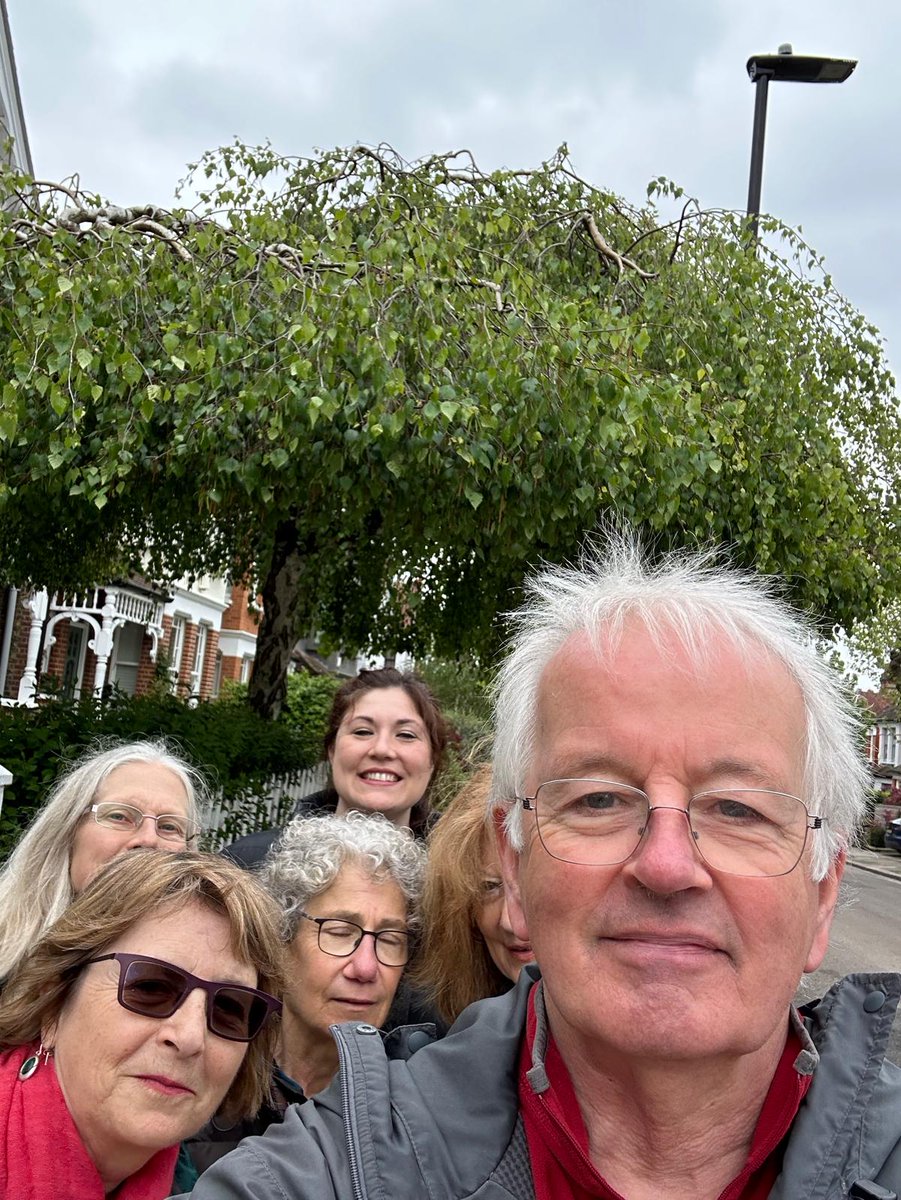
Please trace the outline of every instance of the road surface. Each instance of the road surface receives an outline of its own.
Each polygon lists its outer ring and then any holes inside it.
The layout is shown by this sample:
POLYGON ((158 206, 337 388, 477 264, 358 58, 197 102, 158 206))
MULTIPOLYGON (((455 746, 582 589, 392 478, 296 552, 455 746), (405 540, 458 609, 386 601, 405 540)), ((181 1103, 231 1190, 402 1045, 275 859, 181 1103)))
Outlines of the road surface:
MULTIPOLYGON (((845 871, 844 897, 833 923, 829 950, 821 968, 803 979, 799 999, 822 995, 835 980, 854 971, 901 971, 901 882, 864 871, 849 865, 845 871)), ((901 1064, 901 1015, 896 1019, 888 1055, 892 1061, 901 1064)))

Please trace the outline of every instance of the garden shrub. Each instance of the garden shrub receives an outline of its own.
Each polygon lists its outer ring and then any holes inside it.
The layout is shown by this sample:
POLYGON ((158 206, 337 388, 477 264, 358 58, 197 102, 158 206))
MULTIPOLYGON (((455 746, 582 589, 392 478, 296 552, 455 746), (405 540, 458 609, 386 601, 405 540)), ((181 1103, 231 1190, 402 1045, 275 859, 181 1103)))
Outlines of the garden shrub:
POLYGON ((884 848, 886 831, 884 827, 877 824, 872 824, 868 832, 867 841, 870 847, 875 848, 884 848))
POLYGON ((190 706, 172 695, 133 697, 115 694, 110 699, 54 700, 35 708, 13 707, 0 709, 0 763, 13 774, 13 782, 5 791, 0 821, 0 862, 6 858, 63 767, 86 749, 106 739, 134 740, 165 735, 176 749, 204 773, 214 791, 220 793, 234 823, 244 826, 242 807, 253 807, 253 800, 274 776, 290 775, 317 764, 321 756, 311 732, 305 738, 290 722, 266 722, 237 697, 190 706))

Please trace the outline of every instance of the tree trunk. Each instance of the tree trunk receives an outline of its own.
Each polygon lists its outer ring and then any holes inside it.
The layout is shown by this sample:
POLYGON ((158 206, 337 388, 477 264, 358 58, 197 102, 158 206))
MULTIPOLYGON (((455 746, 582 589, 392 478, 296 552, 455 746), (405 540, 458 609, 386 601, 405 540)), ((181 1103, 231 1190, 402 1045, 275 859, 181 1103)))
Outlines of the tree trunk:
POLYGON ((283 520, 276 527, 272 556, 262 587, 263 614, 258 633, 256 653, 249 688, 248 699, 252 708, 265 719, 274 720, 279 716, 286 696, 286 675, 298 633, 298 622, 302 598, 301 584, 310 548, 308 544, 301 545, 299 530, 294 520, 283 520))

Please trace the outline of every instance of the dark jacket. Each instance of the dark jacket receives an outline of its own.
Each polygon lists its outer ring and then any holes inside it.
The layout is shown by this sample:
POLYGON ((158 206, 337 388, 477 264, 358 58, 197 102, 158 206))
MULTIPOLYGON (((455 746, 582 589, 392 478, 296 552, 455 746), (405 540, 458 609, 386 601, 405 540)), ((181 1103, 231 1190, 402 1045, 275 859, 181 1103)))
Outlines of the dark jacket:
MULTIPOLYGON (((271 848, 283 831, 284 826, 256 832, 237 839, 219 852, 242 867, 255 868, 261 864, 271 848)), ((300 817, 333 813, 337 805, 337 795, 332 789, 327 788, 303 798, 298 801, 291 815, 292 820, 300 817)))
MULTIPOLYGON (((236 1148, 245 1137, 262 1135, 271 1125, 281 1123, 289 1106, 306 1102, 307 1098, 299 1084, 274 1064, 268 1099, 257 1115, 228 1125, 214 1117, 199 1133, 183 1142, 179 1162, 184 1167, 193 1168, 193 1178, 189 1174, 181 1177, 191 1180, 183 1184, 183 1191, 190 1191, 198 1177, 213 1164, 236 1148)), ((435 1034, 432 1025, 404 1027, 384 1037, 386 1055, 392 1059, 406 1060, 418 1049, 434 1040, 435 1034)))
POLYGON ((274 1064, 270 1085, 269 1094, 260 1111, 253 1118, 245 1118, 231 1124, 225 1123, 221 1118, 215 1117, 196 1134, 182 1143, 182 1152, 188 1156, 198 1175, 207 1170, 212 1164, 237 1147, 238 1143, 246 1137, 262 1135, 272 1124, 281 1122, 289 1105, 304 1103, 307 1098, 299 1084, 274 1064))
MULTIPOLYGON (((511 993, 469 1006, 444 1039, 419 1051, 406 1063, 392 1061, 370 1026, 350 1024, 333 1027, 342 1066, 337 1080, 313 1103, 288 1110, 284 1123, 260 1139, 250 1139, 200 1179, 193 1200, 438 1200, 534 1200, 528 1150, 518 1104, 517 1065, 533 974, 527 967, 511 993)), ((820 1002, 802 1009, 806 1064, 816 1072, 787 1139, 782 1169, 769 1200, 842 1200, 852 1194, 889 1197, 901 1191, 901 1070, 883 1058, 901 988, 900 975, 859 974, 838 982, 820 1002), (854 1183, 887 1189, 852 1192, 854 1183)), ((533 1070, 540 1077, 544 1066, 536 1054, 533 1070)))
MULTIPOLYGON (((245 835, 219 851, 222 855, 247 868, 255 868, 260 865, 283 830, 282 826, 245 835)), ((291 820, 301 817, 332 814, 337 806, 337 793, 329 787, 299 800, 291 814, 291 820)), ((416 825, 416 808, 413 812, 414 820, 412 830, 416 839, 425 839, 439 814, 431 810, 420 824, 416 825)))

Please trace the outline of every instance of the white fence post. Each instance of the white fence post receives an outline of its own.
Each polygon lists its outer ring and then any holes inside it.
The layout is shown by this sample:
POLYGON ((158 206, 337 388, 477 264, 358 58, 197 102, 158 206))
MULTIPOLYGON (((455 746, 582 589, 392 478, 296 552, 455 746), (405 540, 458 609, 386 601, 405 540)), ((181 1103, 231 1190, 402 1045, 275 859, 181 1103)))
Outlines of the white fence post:
POLYGON ((1 765, 0 766, 0 810, 2 810, 2 806, 5 787, 11 784, 13 779, 13 774, 1 765))

